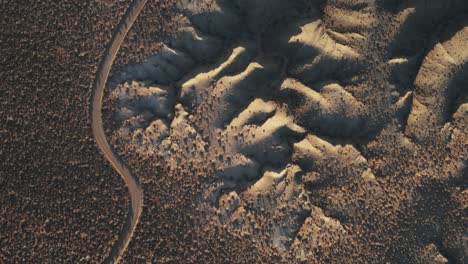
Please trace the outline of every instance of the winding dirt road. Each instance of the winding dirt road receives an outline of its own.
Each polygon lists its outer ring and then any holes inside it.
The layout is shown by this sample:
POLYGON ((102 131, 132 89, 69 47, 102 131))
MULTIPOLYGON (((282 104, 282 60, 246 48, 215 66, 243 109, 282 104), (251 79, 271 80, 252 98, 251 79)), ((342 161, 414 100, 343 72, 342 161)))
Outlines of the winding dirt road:
POLYGON ((107 159, 124 180, 129 190, 131 201, 126 223, 120 234, 119 238, 111 249, 109 254, 103 263, 118 263, 126 249, 135 230, 142 212, 143 200, 143 192, 135 177, 133 177, 129 169, 113 150, 106 139, 102 123, 102 104, 105 86, 109 76, 110 71, 118 51, 128 32, 147 2, 147 0, 134 0, 127 10, 119 24, 116 28, 99 67, 97 73, 93 88, 91 99, 91 113, 92 129, 95 140, 99 148, 107 159))

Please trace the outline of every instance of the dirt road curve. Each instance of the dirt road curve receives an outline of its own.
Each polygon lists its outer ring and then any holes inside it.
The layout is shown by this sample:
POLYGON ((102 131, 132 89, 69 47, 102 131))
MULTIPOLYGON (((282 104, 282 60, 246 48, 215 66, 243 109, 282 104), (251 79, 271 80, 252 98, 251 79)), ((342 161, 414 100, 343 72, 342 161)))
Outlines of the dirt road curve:
POLYGON ((92 92, 91 101, 91 112, 92 128, 94 137, 98 146, 104 155, 121 176, 128 187, 131 199, 131 204, 126 223, 117 242, 112 247, 108 257, 105 259, 104 263, 118 263, 128 245, 140 218, 143 204, 143 192, 137 181, 132 175, 129 169, 111 148, 105 136, 102 123, 102 104, 105 86, 112 66, 118 51, 129 30, 145 5, 148 0, 134 0, 121 20, 114 33, 98 69, 92 92))

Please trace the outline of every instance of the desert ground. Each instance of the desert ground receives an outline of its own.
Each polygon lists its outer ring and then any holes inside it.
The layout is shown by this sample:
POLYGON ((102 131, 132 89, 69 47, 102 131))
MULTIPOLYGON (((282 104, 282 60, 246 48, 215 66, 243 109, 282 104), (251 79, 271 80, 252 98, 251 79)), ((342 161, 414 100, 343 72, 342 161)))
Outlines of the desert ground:
POLYGON ((0 1, 0 8, 6 16, 0 18, 1 123, 0 128, 0 263, 467 263, 468 250, 468 3, 463 0, 139 0, 62 1, 55 3, 23 1, 0 1))

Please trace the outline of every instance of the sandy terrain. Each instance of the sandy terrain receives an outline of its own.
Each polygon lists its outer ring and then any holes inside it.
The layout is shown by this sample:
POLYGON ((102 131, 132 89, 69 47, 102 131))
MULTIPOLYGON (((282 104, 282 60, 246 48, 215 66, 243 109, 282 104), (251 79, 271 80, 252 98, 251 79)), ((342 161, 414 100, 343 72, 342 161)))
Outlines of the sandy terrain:
POLYGON ((467 263, 468 248, 467 191, 468 163, 468 7, 465 0, 236 0, 119 1, 101 0, 52 2, 0 1, 0 10, 9 15, 0 18, 0 87, 0 145, 0 263, 434 263, 467 263))
MULTIPOLYGON (((450 1, 444 4, 434 1, 241 1, 180 1, 176 8, 181 14, 174 19, 179 25, 176 31, 163 40, 161 51, 129 64, 116 67, 110 85, 109 105, 114 108, 113 143, 130 160, 137 158, 141 166, 153 166, 161 176, 142 173, 143 188, 167 180, 182 190, 190 189, 191 209, 197 212, 195 229, 222 229, 234 236, 251 242, 259 254, 273 261, 316 263, 382 263, 464 263, 467 251, 466 230, 467 96, 468 7, 460 1, 450 1)), ((143 242, 164 248, 162 243, 153 243, 146 231, 160 229, 143 220, 141 236, 130 251, 144 259, 147 250, 135 245, 143 242)), ((183 258, 147 251, 153 256, 159 256, 177 262, 183 258)))

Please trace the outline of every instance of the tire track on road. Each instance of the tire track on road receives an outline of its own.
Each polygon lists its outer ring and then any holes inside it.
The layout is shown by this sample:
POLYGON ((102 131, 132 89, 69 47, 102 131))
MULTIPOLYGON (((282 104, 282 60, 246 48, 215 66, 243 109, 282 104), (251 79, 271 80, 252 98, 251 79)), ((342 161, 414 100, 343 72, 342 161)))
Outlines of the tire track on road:
POLYGON ((130 29, 148 0, 134 0, 130 5, 114 32, 97 72, 92 91, 90 112, 92 124, 92 130, 96 143, 103 154, 124 180, 129 190, 131 201, 126 223, 120 234, 119 238, 112 247, 108 256, 103 263, 115 263, 119 262, 131 239, 141 216, 143 203, 143 191, 135 177, 131 173, 128 167, 113 150, 106 139, 102 123, 102 104, 105 88, 113 63, 122 43, 130 29))

